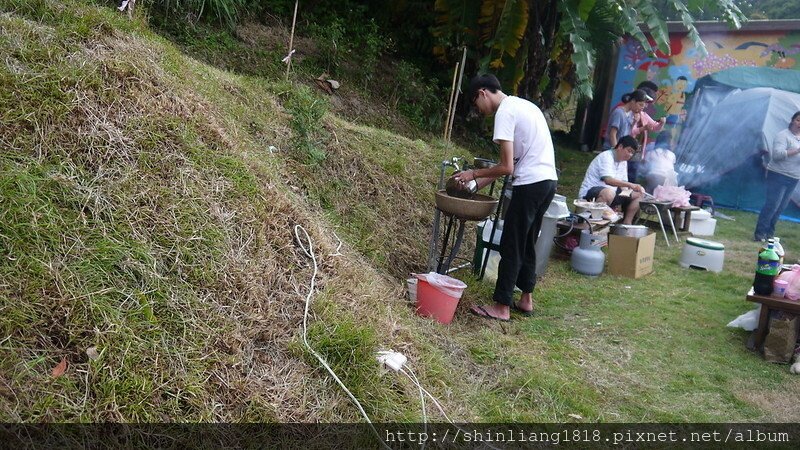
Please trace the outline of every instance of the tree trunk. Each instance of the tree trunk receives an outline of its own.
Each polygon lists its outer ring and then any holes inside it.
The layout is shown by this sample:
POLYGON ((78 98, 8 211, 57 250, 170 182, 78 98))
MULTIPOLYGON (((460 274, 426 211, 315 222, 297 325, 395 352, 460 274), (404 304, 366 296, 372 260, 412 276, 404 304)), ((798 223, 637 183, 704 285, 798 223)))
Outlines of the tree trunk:
POLYGON ((553 104, 554 98, 542 98, 539 89, 540 80, 544 77, 548 67, 548 63, 555 44, 559 18, 557 0, 529 0, 529 7, 530 14, 526 36, 529 43, 527 60, 525 66, 525 74, 520 86, 520 95, 538 103, 545 109, 553 104))

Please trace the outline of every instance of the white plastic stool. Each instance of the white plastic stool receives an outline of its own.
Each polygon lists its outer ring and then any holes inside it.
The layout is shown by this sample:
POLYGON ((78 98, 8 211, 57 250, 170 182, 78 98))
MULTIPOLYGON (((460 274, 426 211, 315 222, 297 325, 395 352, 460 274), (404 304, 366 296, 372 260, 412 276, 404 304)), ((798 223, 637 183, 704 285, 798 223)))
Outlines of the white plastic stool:
POLYGON ((724 245, 720 243, 703 239, 691 237, 686 239, 686 242, 683 248, 679 263, 681 267, 705 270, 718 273, 722 271, 724 260, 724 245))

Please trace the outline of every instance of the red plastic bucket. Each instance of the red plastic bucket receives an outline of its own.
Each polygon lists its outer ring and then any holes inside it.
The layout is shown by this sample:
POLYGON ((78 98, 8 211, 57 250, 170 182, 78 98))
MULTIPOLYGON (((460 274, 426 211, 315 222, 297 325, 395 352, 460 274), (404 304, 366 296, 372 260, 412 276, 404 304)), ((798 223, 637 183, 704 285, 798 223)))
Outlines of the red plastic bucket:
POLYGON ((445 275, 431 273, 429 274, 418 274, 419 281, 417 287, 417 312, 420 316, 427 317, 431 317, 443 324, 449 324, 453 318, 460 298, 466 285, 461 281, 445 275), (430 281, 427 277, 431 276, 430 281))

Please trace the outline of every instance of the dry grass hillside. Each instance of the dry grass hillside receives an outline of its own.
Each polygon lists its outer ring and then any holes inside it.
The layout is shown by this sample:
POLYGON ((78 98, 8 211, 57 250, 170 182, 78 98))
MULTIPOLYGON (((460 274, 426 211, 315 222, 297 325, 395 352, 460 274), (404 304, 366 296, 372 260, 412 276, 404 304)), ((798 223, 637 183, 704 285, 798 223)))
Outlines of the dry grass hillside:
MULTIPOLYGON (((743 347, 748 334, 724 325, 753 306, 742 300, 752 276, 752 213, 729 212, 737 221, 719 223, 717 237, 727 248, 724 273, 686 271, 677 265, 681 247, 656 244, 655 274, 635 281, 606 275, 591 280, 571 271, 567 262, 553 260, 536 291, 537 314, 506 323, 488 322, 465 313, 469 305, 486 302, 493 286, 458 273, 470 284, 449 327, 416 316, 403 294, 407 274, 424 268, 433 213, 433 193, 441 160, 471 152, 419 130, 392 107, 392 100, 377 103, 361 81, 342 79, 342 89, 332 98, 314 86, 314 45, 301 34, 296 70, 288 82, 283 80, 284 26, 248 24, 231 33, 200 30, 189 40, 154 32, 145 14, 129 19, 105 3, 86 0, 0 0, 0 417, 1 421, 224 422, 330 422, 363 420, 356 407, 303 344, 304 307, 315 272, 300 225, 309 234, 317 268, 308 323, 308 340, 358 398, 373 421, 422 421, 418 388, 402 375, 381 373, 375 361, 375 351, 391 348, 405 354, 421 382, 456 422, 703 422, 798 421, 800 410, 790 394, 800 387, 784 367, 767 363, 743 347)), ((559 145, 560 192, 572 198, 591 156, 559 145)), ((782 223, 778 229, 795 259, 799 228, 782 223)), ((445 417, 429 404, 428 419, 441 422, 445 417)))
POLYGON ((374 351, 381 347, 402 347, 412 355, 416 344, 397 325, 397 313, 407 315, 396 276, 409 270, 427 245, 418 238, 430 224, 415 203, 430 201, 431 177, 409 162, 441 159, 441 149, 327 115, 321 118, 326 171, 304 164, 304 156, 292 153, 290 117, 284 104, 316 97, 306 87, 231 74, 187 57, 137 21, 130 22, 113 10, 77 1, 0 2, 0 100, 0 171, 0 244, 2 356, 0 362, 1 416, 4 421, 329 421, 358 419, 358 412, 301 344, 300 333, 305 298, 312 275, 312 263, 295 239, 294 226, 308 230, 319 265, 309 336, 376 418, 395 421, 410 414, 404 385, 382 387, 373 366, 374 351), (376 240, 384 251, 362 254, 376 240), (63 376, 54 372, 62 361, 67 361, 63 376), (392 175, 407 181, 386 183, 392 175))

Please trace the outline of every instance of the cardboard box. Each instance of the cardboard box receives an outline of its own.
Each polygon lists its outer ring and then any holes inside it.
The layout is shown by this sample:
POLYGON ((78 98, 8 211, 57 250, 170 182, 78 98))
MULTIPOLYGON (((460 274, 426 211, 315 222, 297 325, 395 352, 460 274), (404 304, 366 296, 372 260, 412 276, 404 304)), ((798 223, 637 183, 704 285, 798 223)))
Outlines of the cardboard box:
POLYGON ((632 278, 639 278, 653 272, 654 253, 656 236, 654 231, 650 230, 647 236, 638 238, 611 234, 608 238, 608 274, 632 278))

